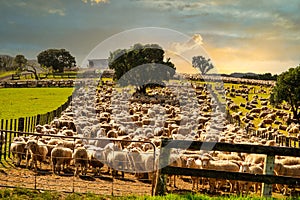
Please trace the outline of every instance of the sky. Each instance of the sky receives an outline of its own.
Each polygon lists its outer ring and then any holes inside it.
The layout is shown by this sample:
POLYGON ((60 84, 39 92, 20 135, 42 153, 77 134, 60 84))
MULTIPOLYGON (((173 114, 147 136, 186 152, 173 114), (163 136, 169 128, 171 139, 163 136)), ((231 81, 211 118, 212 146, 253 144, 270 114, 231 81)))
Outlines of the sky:
MULTIPOLYGON (((79 0, 1 0, 0 5, 0 54, 11 55, 23 54, 29 59, 35 59, 41 51, 51 48, 64 48, 70 51, 76 58, 77 63, 81 65, 85 58, 101 43, 109 39, 112 43, 116 42, 111 39, 114 35, 145 27, 155 27, 172 30, 187 36, 186 41, 172 41, 172 38, 165 38, 169 43, 170 47, 180 48, 189 45, 190 40, 202 47, 212 61, 219 73, 241 72, 272 73, 281 73, 291 67, 297 67, 300 63, 300 13, 300 0, 294 0, 207 0, 79 0)), ((178 62, 178 65, 185 65, 184 63, 191 63, 190 56, 183 62, 178 62)), ((140 37, 136 37, 136 42, 140 42, 140 37)), ((181 70, 185 68, 178 66, 181 70)))

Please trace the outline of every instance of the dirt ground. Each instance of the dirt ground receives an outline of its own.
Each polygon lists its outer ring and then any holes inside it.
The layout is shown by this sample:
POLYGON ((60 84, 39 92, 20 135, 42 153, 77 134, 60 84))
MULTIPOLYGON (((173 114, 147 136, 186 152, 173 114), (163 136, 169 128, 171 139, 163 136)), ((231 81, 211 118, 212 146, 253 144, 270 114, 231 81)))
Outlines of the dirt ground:
POLYGON ((97 194, 113 195, 117 195, 117 196, 134 194, 141 195, 151 195, 152 190, 152 186, 151 181, 139 180, 132 174, 126 173, 124 178, 118 177, 114 178, 107 172, 107 168, 101 169, 101 176, 94 176, 94 173, 89 169, 86 176, 81 176, 75 177, 73 171, 73 170, 63 172, 59 175, 53 174, 49 166, 43 165, 42 170, 38 170, 36 174, 33 170, 26 169, 24 165, 19 166, 21 167, 16 167, 9 162, 5 162, 0 164, 0 187, 20 187, 31 188, 41 190, 53 190, 67 192, 77 192, 82 193, 91 192, 97 194))
MULTIPOLYGON (((112 176, 108 173, 106 168, 101 169, 101 176, 94 176, 91 170, 88 171, 87 176, 83 176, 75 177, 73 171, 67 171, 63 172, 59 175, 54 175, 49 166, 43 165, 43 168, 36 173, 32 170, 26 169, 24 164, 19 167, 16 167, 9 162, 1 162, 0 167, 0 187, 22 187, 42 190, 52 190, 66 192, 72 192, 85 193, 89 192, 97 194, 121 196, 128 195, 152 195, 152 186, 151 181, 145 180, 138 180, 134 174, 125 173, 125 177, 112 178, 112 176)), ((210 194, 207 186, 199 186, 197 191, 192 191, 192 186, 190 177, 180 177, 176 179, 176 186, 175 188, 173 178, 170 178, 171 182, 167 187, 168 193, 192 193, 190 192, 206 193, 215 196, 225 196, 229 195, 229 187, 220 188, 222 189, 214 194, 210 194)), ((275 193, 272 195, 277 198, 285 198, 281 194, 275 193)), ((251 193, 251 196, 259 196, 259 194, 251 193)))

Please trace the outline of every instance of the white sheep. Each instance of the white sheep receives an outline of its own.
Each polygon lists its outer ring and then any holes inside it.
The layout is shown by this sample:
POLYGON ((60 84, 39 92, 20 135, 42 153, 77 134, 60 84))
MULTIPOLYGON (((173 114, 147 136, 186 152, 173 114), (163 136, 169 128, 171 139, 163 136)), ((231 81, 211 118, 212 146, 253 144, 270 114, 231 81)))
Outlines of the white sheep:
POLYGON ((42 145, 38 144, 38 142, 34 140, 29 140, 24 148, 27 149, 26 161, 26 169, 28 166, 30 162, 30 164, 31 168, 33 164, 34 169, 37 170, 37 161, 41 162, 40 163, 40 170, 42 167, 42 161, 43 163, 46 159, 46 156, 48 152, 46 145, 42 145), (29 157, 30 155, 30 159, 29 157))
MULTIPOLYGON (((289 176, 299 178, 300 176, 300 164, 294 165, 285 165, 279 162, 275 162, 274 167, 274 171, 276 175, 285 176, 289 176)), ((286 184, 283 188, 283 192, 285 195, 288 191, 288 187, 286 184)), ((281 191, 280 185, 276 184, 278 190, 281 191)))
POLYGON ((56 147, 55 146, 51 152, 51 157, 52 167, 53 173, 59 172, 57 173, 60 174, 61 169, 65 169, 65 167, 69 167, 72 159, 72 155, 73 151, 71 149, 63 147, 62 143, 59 143, 56 147))
MULTIPOLYGON (((245 162, 243 162, 240 164, 240 168, 239 172, 245 173, 258 174, 263 174, 263 169, 261 165, 258 165, 245 162)), ((254 190, 256 194, 258 192, 258 189, 259 185, 261 189, 261 183, 245 181, 238 181, 238 193, 243 192, 243 190, 245 190, 245 194, 248 195, 250 188, 254 183, 254 190)))
POLYGON ((114 151, 110 149, 106 149, 108 150, 106 155, 108 167, 112 168, 112 175, 114 176, 118 176, 118 171, 121 171, 121 175, 123 179, 124 177, 124 171, 129 169, 129 162, 128 151, 121 150, 119 151, 114 151))
MULTIPOLYGON (((188 157, 186 161, 186 167, 190 168, 199 169, 200 169, 202 165, 201 166, 201 161, 192 157, 188 157)), ((197 177, 191 176, 192 184, 192 190, 196 189, 195 188, 195 183, 196 185, 197 191, 198 189, 199 181, 199 177, 197 177)))
POLYGON ((15 137, 13 143, 11 143, 10 151, 11 151, 13 158, 13 163, 17 164, 16 165, 16 166, 20 166, 20 164, 22 160, 23 154, 24 156, 26 152, 25 149, 26 143, 24 139, 25 138, 19 137, 15 137))
POLYGON ((82 175, 86 175, 88 166, 88 155, 87 151, 84 147, 80 146, 79 146, 75 148, 73 155, 73 159, 75 167, 75 176, 79 175, 79 168, 81 168, 81 171, 82 175))
MULTIPOLYGON (((212 157, 207 155, 205 156, 200 157, 201 163, 201 167, 204 169, 216 170, 223 171, 238 172, 239 170, 239 166, 235 163, 230 161, 216 160, 212 157)), ((209 179, 209 182, 210 190, 213 191, 218 188, 223 184, 224 184, 224 180, 223 182, 222 180, 220 185, 217 184, 215 184, 219 182, 215 180, 217 179, 209 179)), ((229 181, 230 185, 230 192, 234 191, 233 190, 233 186, 235 185, 235 181, 231 181, 233 180, 229 181)))

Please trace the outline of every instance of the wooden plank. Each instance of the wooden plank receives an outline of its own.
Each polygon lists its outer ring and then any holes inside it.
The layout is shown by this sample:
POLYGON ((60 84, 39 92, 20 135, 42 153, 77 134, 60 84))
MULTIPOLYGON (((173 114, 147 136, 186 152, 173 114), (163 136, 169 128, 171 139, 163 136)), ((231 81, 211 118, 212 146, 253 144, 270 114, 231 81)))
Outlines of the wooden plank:
POLYGON ((27 132, 30 132, 30 125, 32 122, 31 121, 31 117, 26 117, 28 118, 27 121, 26 128, 27 126, 27 132))
POLYGON ((283 147, 269 146, 258 145, 246 144, 233 144, 229 143, 211 142, 189 141, 191 140, 181 140, 163 139, 162 142, 162 147, 175 148, 181 149, 196 150, 206 150, 210 151, 211 150, 220 151, 241 152, 247 153, 264 154, 271 155, 290 156, 294 156, 296 157, 300 155, 300 149, 298 148, 283 147))
POLYGON ((155 195, 165 195, 167 190, 166 191, 167 182, 167 178, 165 174, 161 172, 161 169, 169 164, 170 152, 171 149, 167 148, 161 148, 159 159, 159 166, 156 178, 156 184, 154 190, 155 195))
POLYGON ((293 185, 299 187, 300 187, 300 178, 298 178, 282 176, 258 174, 252 174, 246 173, 221 171, 202 169, 183 168, 170 166, 169 166, 161 168, 161 173, 165 174, 174 175, 194 176, 212 178, 231 180, 236 180, 247 181, 258 182, 263 183, 264 182, 268 184, 282 184, 293 185))
POLYGON ((24 119, 22 116, 20 119, 19 117, 18 124, 18 131, 22 131, 20 132, 24 131, 24 119))
MULTIPOLYGON (((4 151, 4 160, 6 160, 7 154, 7 147, 8 137, 8 133, 6 132, 5 136, 4 151)), ((5 130, 8 130, 8 120, 5 120, 5 130)))
MULTIPOLYGON (((17 119, 14 119, 14 129, 12 130, 17 131, 17 119)), ((14 134, 14 138, 16 135, 17 134, 14 134)))
MULTIPOLYGON (((274 168, 275 156, 266 155, 268 156, 265 159, 264 170, 264 174, 269 175, 274 175, 274 168)), ((261 192, 262 197, 264 197, 268 198, 272 197, 272 184, 263 183, 262 188, 262 194, 261 192)))

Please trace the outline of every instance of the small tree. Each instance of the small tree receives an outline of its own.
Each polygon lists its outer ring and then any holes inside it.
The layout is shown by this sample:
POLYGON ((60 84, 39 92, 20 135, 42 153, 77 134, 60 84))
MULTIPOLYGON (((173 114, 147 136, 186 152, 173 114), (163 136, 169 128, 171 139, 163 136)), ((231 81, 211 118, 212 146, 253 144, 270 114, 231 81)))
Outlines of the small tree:
POLYGON ((119 80, 119 84, 123 86, 127 85, 131 85, 136 86, 137 90, 136 91, 140 93, 146 93, 146 87, 162 86, 164 85, 163 80, 168 80, 175 75, 175 67, 173 63, 171 63, 169 57, 165 62, 164 57, 164 51, 159 45, 155 44, 148 44, 144 45, 140 44, 136 44, 128 49, 119 49, 111 53, 108 59, 109 63, 109 68, 115 70, 115 79, 119 80))
POLYGON ((281 103, 285 100, 291 107, 291 109, 293 113, 293 118, 299 120, 300 114, 298 111, 298 109, 300 105, 300 64, 299 66, 295 68, 291 68, 287 71, 282 73, 278 76, 276 84, 272 91, 271 95, 270 96, 270 103, 274 105, 281 103))
POLYGON ((23 71, 24 67, 27 63, 28 60, 26 59, 24 55, 16 55, 15 59, 14 57, 14 62, 17 68, 15 69, 17 69, 17 73, 19 73, 23 71))
POLYGON ((27 59, 26 59, 24 55, 16 55, 16 58, 15 56, 14 62, 17 67, 17 73, 19 74, 24 71, 29 72, 33 74, 36 80, 39 80, 39 77, 37 71, 37 66, 32 63, 29 63, 27 59))
POLYGON ((72 56, 69 51, 68 51, 64 49, 48 49, 39 53, 37 57, 39 65, 49 68, 53 67, 51 68, 56 72, 64 72, 64 69, 67 68, 71 68, 75 66, 76 66, 76 64, 75 57, 72 56))
POLYGON ((192 59, 192 63, 193 67, 199 69, 202 75, 204 75, 210 70, 214 68, 213 64, 210 63, 211 60, 209 59, 204 58, 206 57, 200 56, 194 56, 192 59))

